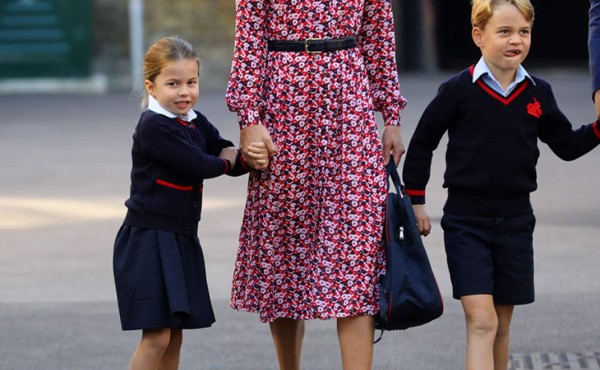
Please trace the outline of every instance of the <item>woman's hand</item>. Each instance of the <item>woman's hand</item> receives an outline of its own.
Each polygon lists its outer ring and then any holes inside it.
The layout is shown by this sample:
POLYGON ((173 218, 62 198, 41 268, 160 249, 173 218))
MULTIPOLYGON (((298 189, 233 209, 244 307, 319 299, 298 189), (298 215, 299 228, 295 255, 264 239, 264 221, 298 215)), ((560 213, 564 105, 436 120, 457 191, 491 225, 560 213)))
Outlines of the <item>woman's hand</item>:
POLYGON ((387 165, 391 156, 393 156, 394 162, 397 167, 402 156, 405 152, 400 126, 393 126, 389 125, 384 127, 382 135, 383 153, 386 166, 387 165))

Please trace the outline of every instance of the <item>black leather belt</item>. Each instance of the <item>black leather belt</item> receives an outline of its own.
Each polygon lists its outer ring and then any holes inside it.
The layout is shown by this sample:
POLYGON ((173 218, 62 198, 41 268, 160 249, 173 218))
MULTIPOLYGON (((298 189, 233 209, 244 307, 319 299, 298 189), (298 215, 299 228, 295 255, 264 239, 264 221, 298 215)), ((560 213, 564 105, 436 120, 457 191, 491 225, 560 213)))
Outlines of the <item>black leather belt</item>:
POLYGON ((318 53, 349 49, 357 46, 356 37, 349 37, 341 39, 308 39, 296 41, 284 40, 268 40, 268 50, 278 52, 297 52, 318 53))

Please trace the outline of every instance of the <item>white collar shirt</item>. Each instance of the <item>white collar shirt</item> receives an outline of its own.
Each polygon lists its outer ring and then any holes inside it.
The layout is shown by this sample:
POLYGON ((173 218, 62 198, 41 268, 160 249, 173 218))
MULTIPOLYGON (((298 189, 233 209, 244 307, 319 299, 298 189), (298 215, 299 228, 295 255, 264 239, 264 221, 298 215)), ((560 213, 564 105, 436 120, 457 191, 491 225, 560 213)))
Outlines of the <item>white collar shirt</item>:
POLYGON ((505 91, 495 77, 482 57, 476 65, 473 72, 472 82, 474 83, 481 78, 488 86, 501 95, 505 97, 508 97, 518 85, 527 78, 535 85, 535 82, 521 64, 517 69, 514 81, 509 84, 505 91))
POLYGON ((182 116, 177 115, 169 111, 162 106, 154 97, 149 95, 148 98, 148 109, 154 112, 165 116, 169 118, 179 118, 187 122, 189 122, 197 118, 197 115, 193 109, 189 110, 186 115, 182 116))

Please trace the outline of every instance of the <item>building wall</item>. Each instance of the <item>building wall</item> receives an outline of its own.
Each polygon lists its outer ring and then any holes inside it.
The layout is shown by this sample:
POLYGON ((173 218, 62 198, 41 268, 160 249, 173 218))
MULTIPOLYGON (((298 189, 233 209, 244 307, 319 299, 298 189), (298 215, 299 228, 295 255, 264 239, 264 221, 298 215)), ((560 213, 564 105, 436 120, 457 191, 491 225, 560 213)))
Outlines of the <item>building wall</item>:
POLYGON ((201 87, 207 88, 224 89, 230 69, 233 47, 235 15, 235 0, 181 0, 177 1, 163 0, 146 0, 146 40, 148 45, 159 38, 170 35, 177 35, 187 40, 194 46, 202 61, 201 80, 201 87))
POLYGON ((92 69, 93 73, 105 75, 108 78, 110 90, 124 90, 130 88, 129 39, 128 2, 123 0, 93 0, 92 13, 92 50, 93 55, 92 69))
MULTIPOLYGON (((235 1, 213 0, 144 0, 144 8, 145 48, 158 39, 170 35, 176 35, 190 41, 202 59, 201 88, 224 90, 229 72, 233 48, 235 13, 235 1)), ((130 75, 129 24, 128 0, 93 0, 93 72, 108 76, 110 90, 128 90, 132 88, 130 75)))
MULTIPOLYGON (((442 0, 423 0, 418 5, 412 0, 394 0, 396 13, 399 67, 405 70, 430 71, 439 68, 452 70, 470 63, 478 57, 479 51, 471 44, 469 19, 470 11, 469 0, 450 2, 442 0)), ((235 0, 144 0, 145 10, 145 48, 158 38, 168 35, 177 35, 190 41, 194 46, 202 59, 201 88, 225 90, 230 68, 233 46, 235 15, 235 0)), ((590 2, 584 1, 571 3, 558 0, 533 0, 537 13, 533 35, 534 46, 528 60, 528 65, 541 64, 545 66, 578 66, 585 65, 587 58, 586 42, 587 38, 587 10, 590 2), (568 25, 560 32, 553 31, 566 13, 573 13, 568 25)), ((110 90, 124 90, 131 89, 129 49, 129 29, 128 0, 93 0, 93 72, 108 76, 110 90)))

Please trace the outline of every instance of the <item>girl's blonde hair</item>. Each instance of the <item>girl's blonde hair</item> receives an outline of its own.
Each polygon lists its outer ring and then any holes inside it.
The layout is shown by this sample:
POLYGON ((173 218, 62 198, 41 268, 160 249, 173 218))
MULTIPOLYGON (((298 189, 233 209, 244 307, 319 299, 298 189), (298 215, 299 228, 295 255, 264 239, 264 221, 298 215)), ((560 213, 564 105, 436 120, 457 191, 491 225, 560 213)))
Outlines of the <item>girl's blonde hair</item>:
MULTIPOLYGON (((155 79, 166 65, 172 62, 184 59, 188 59, 195 60, 200 68, 200 59, 190 43, 180 38, 173 36, 169 37, 165 37, 155 42, 147 51, 144 58, 144 80, 148 80, 154 83, 155 79)), ((148 102, 148 94, 144 88, 142 99, 142 107, 146 107, 148 102)))
POLYGON ((492 16, 497 7, 504 4, 509 4, 515 6, 528 22, 533 22, 535 14, 533 6, 529 0, 471 0, 472 7, 471 18, 472 27, 477 27, 481 29, 484 29, 487 23, 492 16))

